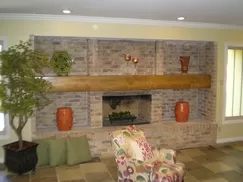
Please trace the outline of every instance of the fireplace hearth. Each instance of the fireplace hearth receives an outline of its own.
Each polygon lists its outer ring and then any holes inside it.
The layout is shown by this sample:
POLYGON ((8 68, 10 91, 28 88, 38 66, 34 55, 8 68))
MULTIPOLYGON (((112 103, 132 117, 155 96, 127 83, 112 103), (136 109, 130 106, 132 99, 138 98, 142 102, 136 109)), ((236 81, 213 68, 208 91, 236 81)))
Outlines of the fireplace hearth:
POLYGON ((149 124, 151 119, 151 95, 127 95, 123 96, 104 96, 102 97, 103 105, 103 126, 121 126, 135 124, 133 125, 142 124, 149 124))

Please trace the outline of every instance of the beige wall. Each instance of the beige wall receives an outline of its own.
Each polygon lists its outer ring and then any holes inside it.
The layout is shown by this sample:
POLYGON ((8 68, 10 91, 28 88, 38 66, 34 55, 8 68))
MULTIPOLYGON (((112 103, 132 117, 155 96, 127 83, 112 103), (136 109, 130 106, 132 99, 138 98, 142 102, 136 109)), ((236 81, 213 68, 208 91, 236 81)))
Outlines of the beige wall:
MULTIPOLYGON (((7 36, 8 44, 11 45, 15 44, 20 40, 27 40, 32 35, 61 36, 76 36, 99 37, 135 38, 150 39, 166 39, 189 40, 199 40, 216 41, 218 44, 218 72, 217 76, 218 78, 217 83, 218 87, 217 92, 217 121, 219 125, 218 139, 243 136, 243 123, 241 124, 222 125, 222 107, 223 105, 222 100, 223 88, 222 81, 223 83, 224 49, 224 45, 226 42, 238 44, 243 44, 243 30, 221 30, 201 28, 193 28, 171 27, 155 26, 135 25, 113 24, 97 23, 98 29, 93 29, 94 23, 70 22, 52 21, 8 20, 0 20, 0 36, 7 36)), ((24 135, 25 139, 31 139, 31 123, 28 123, 24 131, 24 135)), ((5 140, 0 142, 0 145, 16 139, 15 135, 11 132, 10 140, 5 140)), ((2 156, 2 151, 0 151, 0 156, 2 156)))

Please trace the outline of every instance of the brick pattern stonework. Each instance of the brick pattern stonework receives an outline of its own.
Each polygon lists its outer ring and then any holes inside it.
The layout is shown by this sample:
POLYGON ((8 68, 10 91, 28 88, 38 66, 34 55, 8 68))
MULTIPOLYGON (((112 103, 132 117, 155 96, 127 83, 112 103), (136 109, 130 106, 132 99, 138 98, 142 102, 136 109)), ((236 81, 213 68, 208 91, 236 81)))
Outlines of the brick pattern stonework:
MULTIPOLYGON (((54 51, 66 50, 70 56, 73 60, 73 63, 71 71, 69 75, 86 75, 88 74, 87 55, 88 46, 87 44, 87 40, 83 38, 62 37, 51 37, 35 36, 34 39, 34 49, 43 51, 48 54, 49 58, 51 58, 54 51)), ((48 76, 56 76, 56 74, 49 69, 45 69, 45 75, 48 76)))
MULTIPOLYGON (((165 124, 161 123, 142 125, 136 126, 144 131, 148 141, 152 147, 163 148, 168 148, 175 149, 196 147, 209 145, 211 144, 215 144, 217 132, 217 124, 211 123, 202 120, 200 121, 181 124, 175 123, 169 123, 165 124)), ((83 135, 87 135, 92 155, 92 156, 109 155, 113 155, 111 145, 109 134, 113 131, 121 127, 106 127, 104 128, 83 129, 78 131, 62 132, 40 132, 34 133, 33 139, 47 138, 55 136, 57 138, 74 137, 78 137, 83 135)))
MULTIPOLYGON (((36 112, 36 128, 56 128, 56 112, 57 108, 62 107, 72 107, 74 117, 73 121, 74 127, 78 126, 82 127, 84 126, 88 126, 89 123, 87 119, 88 115, 87 109, 88 101, 87 93, 83 92, 78 93, 74 93, 70 92, 71 93, 48 93, 47 96, 51 101, 52 103, 41 110, 36 112)), ((43 51, 48 54, 50 59, 54 51, 59 50, 67 50, 73 61, 72 71, 71 69, 70 75, 88 75, 87 62, 87 40, 82 38, 62 37, 52 37, 34 36, 34 47, 35 49, 43 51)), ((44 70, 46 76, 56 76, 56 74, 49 69, 44 70)))
POLYGON ((198 94, 198 95, 202 97, 198 97, 199 106, 200 106, 198 111, 200 115, 200 118, 204 118, 209 121, 214 122, 216 121, 216 103, 217 79, 216 81, 217 71, 216 73, 217 67, 216 63, 217 57, 216 58, 217 52, 217 47, 216 43, 210 42, 209 42, 201 49, 200 56, 202 60, 201 60, 199 65, 200 71, 201 73, 206 74, 210 74, 211 76, 211 88, 209 89, 199 89, 198 94))
POLYGON ((120 40, 99 40, 97 48, 98 50, 98 58, 99 64, 95 66, 99 68, 98 72, 102 75, 128 75, 126 74, 133 75, 153 75, 155 71, 155 41, 142 41, 120 40), (128 54, 133 57, 137 57, 141 60, 139 62, 136 66, 132 61, 128 62, 124 61, 124 54, 128 54))
POLYGON ((94 128, 98 128, 102 127, 102 123, 103 119, 102 114, 102 92, 90 92, 89 103, 90 101, 90 110, 88 111, 90 116, 90 126, 94 128))
POLYGON ((45 107, 44 109, 36 111, 36 127, 40 129, 50 128, 55 129, 56 127, 56 114, 57 108, 62 107, 71 107, 73 112, 73 126, 76 127, 82 127, 87 126, 89 125, 88 120, 88 113, 87 111, 88 107, 88 103, 89 101, 87 95, 89 94, 86 92, 79 92, 81 93, 75 92, 69 92, 65 93, 50 93, 46 94, 49 99, 51 100, 51 104, 45 107))
MULTIPOLYGON (((198 119, 199 117, 198 112, 198 107, 199 109, 198 102, 198 93, 198 89, 191 89, 175 90, 169 89, 167 90, 163 90, 162 93, 162 110, 163 110, 162 114, 163 120, 174 120, 174 115, 175 103, 179 101, 185 101, 189 102, 190 110, 189 115, 189 119, 192 120, 198 119)), ((200 119, 204 119, 202 118, 200 118, 200 119)))
MULTIPOLYGON (((141 40, 97 39, 62 37, 52 37, 38 36, 34 38, 35 48, 47 52, 50 58, 54 50, 67 50, 74 60, 72 69, 69 75, 150 75, 177 74, 181 74, 179 57, 185 55, 190 55, 189 73, 202 74, 210 74, 212 77, 212 85, 211 89, 155 90, 146 91, 112 92, 48 93, 47 96, 54 102, 42 110, 36 111, 36 132, 52 128, 56 128, 55 114, 58 107, 69 106, 73 108, 74 112, 74 127, 77 131, 81 127, 87 129, 78 132, 57 133, 57 135, 75 135, 88 134, 93 154, 100 154, 109 151, 109 142, 107 138, 109 132, 116 127, 102 128, 103 117, 102 112, 102 95, 132 95, 151 94, 151 115, 150 124, 142 126, 147 134, 149 139, 154 145, 175 148, 188 146, 193 147, 210 143, 215 141, 217 129, 214 123, 216 118, 216 55, 217 45, 213 42, 191 41, 156 40, 141 40), (174 121, 174 107, 176 102, 181 100, 188 101, 190 105, 190 122, 184 125, 172 124, 166 124, 166 120, 174 121), (140 59, 139 63, 135 66, 132 61, 128 62, 124 61, 124 54, 129 54, 140 59), (194 123, 195 119, 200 121, 194 123)), ((48 76, 56 75, 49 70, 44 70, 48 76)))
POLYGON ((212 76, 211 87, 210 89, 193 89, 173 90, 171 89, 167 90, 163 90, 163 100, 162 104, 163 116, 163 120, 174 120, 174 107, 176 102, 181 100, 189 102, 190 108, 190 120, 201 119, 208 120, 214 122, 216 121, 216 48, 217 48, 216 44, 212 42, 190 41, 164 41, 162 46, 164 51, 163 63, 164 67, 164 73, 167 74, 177 73, 181 73, 181 68, 180 64, 179 57, 185 55, 190 56, 189 68, 188 73, 208 74, 212 76))

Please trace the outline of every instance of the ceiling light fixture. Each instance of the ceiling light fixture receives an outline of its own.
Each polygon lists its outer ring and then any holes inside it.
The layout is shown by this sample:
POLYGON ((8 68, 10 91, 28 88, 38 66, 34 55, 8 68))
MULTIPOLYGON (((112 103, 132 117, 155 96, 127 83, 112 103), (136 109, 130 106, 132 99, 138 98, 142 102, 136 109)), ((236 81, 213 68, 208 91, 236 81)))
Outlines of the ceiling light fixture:
POLYGON ((62 11, 64 12, 62 13, 66 14, 70 14, 72 12, 70 10, 66 9, 62 11))
POLYGON ((186 18, 182 17, 179 17, 176 19, 180 20, 184 20, 186 18))

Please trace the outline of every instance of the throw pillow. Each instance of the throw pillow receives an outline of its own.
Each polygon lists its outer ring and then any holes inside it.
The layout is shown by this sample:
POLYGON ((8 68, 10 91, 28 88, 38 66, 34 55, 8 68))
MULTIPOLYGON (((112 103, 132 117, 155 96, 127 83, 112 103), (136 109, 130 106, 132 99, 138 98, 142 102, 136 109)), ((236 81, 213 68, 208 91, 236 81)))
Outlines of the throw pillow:
POLYGON ((53 137, 49 138, 47 138, 35 140, 34 142, 38 143, 39 145, 37 147, 37 153, 38 161, 37 165, 38 167, 44 165, 49 165, 49 144, 48 140, 55 138, 53 137))
POLYGON ((61 139, 49 140, 49 152, 50 166, 53 167, 63 164, 67 163, 66 162, 66 138, 61 139))
POLYGON ((67 139, 67 164, 70 165, 74 165, 79 163, 86 162, 90 161, 92 159, 89 145, 88 140, 86 135, 84 135, 80 137, 70 138, 67 139))

